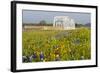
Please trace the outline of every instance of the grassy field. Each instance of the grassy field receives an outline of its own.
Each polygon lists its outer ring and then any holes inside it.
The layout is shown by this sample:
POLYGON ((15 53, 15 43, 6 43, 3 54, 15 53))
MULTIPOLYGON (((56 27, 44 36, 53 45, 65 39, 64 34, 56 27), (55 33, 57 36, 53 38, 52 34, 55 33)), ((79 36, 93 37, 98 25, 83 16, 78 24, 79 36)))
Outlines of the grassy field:
MULTIPOLYGON (((83 27, 85 28, 81 28, 73 30, 35 30, 27 31, 23 31, 22 38, 22 55, 25 56, 30 57, 32 54, 32 62, 37 62, 46 61, 44 62, 51 61, 63 61, 80 60, 86 60, 91 58, 91 35, 90 31, 91 32, 89 28, 83 27)), ((26 62, 30 62, 28 61, 23 61, 26 62)))

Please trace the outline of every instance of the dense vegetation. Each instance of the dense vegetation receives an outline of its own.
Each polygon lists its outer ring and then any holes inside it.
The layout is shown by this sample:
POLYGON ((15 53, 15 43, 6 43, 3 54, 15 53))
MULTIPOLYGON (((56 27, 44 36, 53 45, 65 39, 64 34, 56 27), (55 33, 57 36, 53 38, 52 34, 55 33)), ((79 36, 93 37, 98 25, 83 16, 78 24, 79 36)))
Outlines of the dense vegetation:
MULTIPOLYGON (((28 58, 32 56, 32 62, 49 61, 60 61, 77 60, 83 60, 90 59, 91 57, 91 50, 90 31, 91 33, 90 29, 89 29, 85 27, 86 28, 77 28, 74 30, 35 30, 27 31, 23 31, 22 38, 22 43, 23 49, 22 54, 28 58)), ((30 62, 30 60, 26 60, 23 62, 30 62)))

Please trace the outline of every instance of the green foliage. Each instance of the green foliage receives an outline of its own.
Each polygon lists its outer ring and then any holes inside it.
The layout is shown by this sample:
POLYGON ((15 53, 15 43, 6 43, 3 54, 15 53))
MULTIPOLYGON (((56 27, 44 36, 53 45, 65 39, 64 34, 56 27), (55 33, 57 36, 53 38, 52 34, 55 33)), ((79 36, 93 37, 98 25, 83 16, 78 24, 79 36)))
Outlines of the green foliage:
POLYGON ((42 22, 41 20, 39 24, 41 25, 45 25, 46 23, 45 19, 44 21, 43 19, 42 22))
POLYGON ((22 40, 23 56, 31 56, 35 51, 37 55, 37 60, 33 60, 33 62, 40 62, 39 56, 41 51, 43 52, 44 56, 44 61, 54 61, 59 58, 61 61, 76 60, 86 60, 91 58, 91 36, 90 32, 91 33, 90 29, 89 29, 85 27, 86 28, 78 28, 74 30, 37 30, 27 31, 23 31, 22 38, 22 40))
POLYGON ((85 27, 85 25, 76 23, 75 26, 76 27, 85 27))

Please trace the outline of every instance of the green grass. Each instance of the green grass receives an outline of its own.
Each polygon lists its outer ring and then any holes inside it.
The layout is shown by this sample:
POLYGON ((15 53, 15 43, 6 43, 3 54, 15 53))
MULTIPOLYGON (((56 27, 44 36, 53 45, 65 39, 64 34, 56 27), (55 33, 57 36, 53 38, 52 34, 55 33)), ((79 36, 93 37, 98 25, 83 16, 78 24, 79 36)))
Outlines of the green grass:
POLYGON ((91 32, 89 28, 78 28, 80 29, 70 30, 37 30, 27 31, 23 31, 22 38, 22 52, 23 56, 30 56, 35 52, 37 56, 36 60, 33 60, 33 62, 39 62, 41 61, 39 56, 41 52, 42 51, 44 55, 44 61, 54 61, 59 57, 60 60, 62 61, 77 60, 86 60, 91 58, 91 35, 90 31, 91 32))

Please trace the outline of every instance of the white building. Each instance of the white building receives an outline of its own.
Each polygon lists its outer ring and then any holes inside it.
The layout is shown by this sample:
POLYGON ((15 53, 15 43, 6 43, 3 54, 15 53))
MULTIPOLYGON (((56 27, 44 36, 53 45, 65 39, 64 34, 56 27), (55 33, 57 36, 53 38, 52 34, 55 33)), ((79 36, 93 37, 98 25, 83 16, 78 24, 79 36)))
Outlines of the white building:
POLYGON ((75 29, 75 21, 69 17, 67 16, 55 16, 54 19, 53 27, 62 28, 63 30, 74 29, 75 29))

